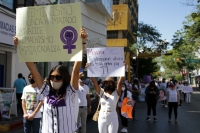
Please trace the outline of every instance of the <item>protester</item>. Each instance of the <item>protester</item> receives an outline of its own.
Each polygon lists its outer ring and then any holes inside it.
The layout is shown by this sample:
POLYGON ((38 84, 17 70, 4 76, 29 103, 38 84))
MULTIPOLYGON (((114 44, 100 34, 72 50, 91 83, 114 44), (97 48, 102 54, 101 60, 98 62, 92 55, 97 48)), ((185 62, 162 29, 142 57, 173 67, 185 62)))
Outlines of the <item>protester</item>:
POLYGON ((157 121, 156 114, 156 108, 159 92, 157 86, 155 85, 155 81, 151 81, 149 85, 146 89, 145 92, 146 96, 147 110, 147 116, 146 121, 150 121, 151 109, 153 110, 153 118, 154 116, 153 120, 156 121, 157 121))
MULTIPOLYGON (((79 127, 79 123, 81 119, 81 133, 86 133, 86 127, 87 113, 88 115, 91 111, 91 102, 90 97, 89 88, 88 86, 84 84, 84 80, 85 78, 83 73, 82 73, 79 80, 79 87, 77 92, 78 94, 79 110, 77 121, 77 127, 79 127)), ((79 130, 77 130, 77 133, 79 133, 79 130)))
POLYGON ((177 91, 174 85, 171 85, 171 86, 167 93, 167 102, 169 110, 168 111, 168 119, 169 117, 168 122, 171 122, 171 119, 172 109, 174 109, 175 122, 177 123, 178 122, 177 117, 178 115, 177 110, 178 106, 180 103, 180 98, 179 91, 177 91))
POLYGON ((121 122, 123 127, 121 131, 121 133, 127 133, 128 131, 127 132, 128 123, 128 119, 123 116, 122 117, 121 111, 122 103, 125 97, 126 98, 132 99, 132 95, 130 91, 129 92, 125 83, 122 84, 121 94, 119 98, 118 105, 119 114, 121 119, 121 122))
POLYGON ((16 92, 17 104, 17 110, 21 113, 23 113, 22 104, 22 100, 21 99, 24 87, 26 86, 26 83, 24 79, 23 80, 23 76, 20 72, 18 75, 18 79, 16 80, 15 80, 14 84, 14 88, 16 88, 16 92))
POLYGON ((38 88, 34 78, 32 74, 30 73, 28 76, 28 77, 30 84, 31 85, 26 86, 23 91, 22 100, 23 113, 24 121, 23 119, 24 125, 24 133, 31 133, 32 130, 33 132, 34 133, 39 133, 40 126, 41 114, 40 109, 43 104, 43 96, 41 96, 38 88))
POLYGON ((184 88, 186 87, 190 89, 192 91, 188 92, 184 92, 186 96, 185 101, 186 103, 190 103, 191 101, 191 94, 193 93, 193 89, 192 86, 191 86, 188 84, 186 84, 186 86, 184 88))
POLYGON ((137 104, 139 101, 139 97, 141 90, 139 83, 137 79, 134 79, 132 84, 132 88, 130 90, 132 93, 132 99, 136 101, 135 102, 134 108, 132 112, 133 120, 137 120, 135 118, 135 108, 137 104))
POLYGON ((110 77, 106 77, 106 78, 103 83, 104 88, 100 88, 96 81, 94 77, 91 77, 91 79, 97 92, 100 97, 101 107, 98 120, 98 127, 99 133, 117 133, 118 131, 119 124, 118 121, 118 116, 116 111, 117 103, 118 100, 120 95, 121 95, 121 89, 122 85, 123 77, 120 77, 116 88, 116 82, 110 77))
MULTIPOLYGON (((53 67, 49 74, 49 78, 48 82, 51 84, 47 85, 43 82, 43 81, 41 76, 37 70, 36 66, 35 66, 34 62, 26 62, 26 64, 28 68, 31 72, 32 73, 36 83, 41 92, 42 95, 44 95, 44 105, 43 116, 42 133, 57 133, 62 132, 69 133, 73 133, 75 132, 77 128, 76 124, 77 120, 76 110, 78 110, 78 98, 77 94, 78 86, 79 72, 81 65, 82 61, 75 61, 71 75, 71 77, 68 71, 68 68, 63 65, 60 65, 53 67)), ((83 46, 83 51, 85 47, 85 46, 88 36, 85 31, 85 29, 81 29, 81 35, 83 46)), ((14 37, 14 44, 17 45, 18 41, 17 37, 14 37)))

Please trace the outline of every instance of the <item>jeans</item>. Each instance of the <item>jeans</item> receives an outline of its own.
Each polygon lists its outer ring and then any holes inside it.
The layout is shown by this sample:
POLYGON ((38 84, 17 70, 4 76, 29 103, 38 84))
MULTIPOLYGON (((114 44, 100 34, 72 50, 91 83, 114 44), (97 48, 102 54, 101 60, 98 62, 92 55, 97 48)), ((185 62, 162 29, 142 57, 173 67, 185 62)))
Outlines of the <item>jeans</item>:
POLYGON ((151 108, 153 111, 153 116, 156 116, 156 108, 157 102, 147 101, 147 107, 148 107, 147 111, 147 115, 150 116, 151 114, 151 108))
MULTIPOLYGON (((86 128, 87 114, 87 110, 88 112, 87 107, 86 105, 85 107, 79 108, 79 111, 77 121, 77 127, 79 127, 80 117, 81 119, 81 133, 86 133, 86 128)), ((77 133, 80 131, 78 130, 77 130, 77 133)))
POLYGON ((174 114, 176 120, 177 118, 177 114, 178 116, 177 110, 178 106, 178 102, 168 102, 168 109, 169 107, 168 116, 170 120, 171 118, 172 110, 174 107, 174 114))
POLYGON ((135 96, 137 97, 133 96, 133 100, 135 100, 134 109, 133 107, 132 113, 132 117, 135 118, 135 108, 139 100, 139 97, 135 96))
POLYGON ((16 93, 17 103, 17 111, 21 111, 22 115, 23 114, 22 103, 22 98, 21 100, 22 94, 23 93, 16 93))
POLYGON ((40 133, 40 129, 39 131, 40 127, 40 122, 41 118, 34 118, 32 121, 28 120, 27 121, 24 117, 23 121, 24 125, 24 133, 31 133, 32 130, 33 132, 34 133, 40 133))

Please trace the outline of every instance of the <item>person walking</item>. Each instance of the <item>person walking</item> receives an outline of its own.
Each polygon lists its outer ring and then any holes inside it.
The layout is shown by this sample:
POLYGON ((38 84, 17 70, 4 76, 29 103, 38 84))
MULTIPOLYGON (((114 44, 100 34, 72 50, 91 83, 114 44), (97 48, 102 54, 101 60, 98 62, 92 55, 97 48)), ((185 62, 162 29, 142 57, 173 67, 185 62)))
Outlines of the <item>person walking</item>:
POLYGON ((133 120, 137 120, 135 118, 135 108, 137 104, 139 101, 139 97, 141 90, 139 83, 137 79, 134 79, 132 84, 132 88, 130 89, 132 93, 132 99, 136 101, 135 102, 134 107, 132 112, 133 120))
POLYGON ((156 114, 156 107, 158 99, 159 91, 156 85, 155 86, 155 81, 151 81, 149 85, 146 89, 145 92, 146 96, 147 110, 147 116, 146 121, 150 121, 151 109, 153 110, 153 120, 156 121, 157 121, 156 114))
MULTIPOLYGON (((86 133, 86 129, 87 113, 88 115, 91 111, 91 102, 90 97, 89 88, 88 86, 84 84, 84 74, 82 73, 80 78, 79 81, 79 87, 77 93, 78 91, 78 95, 79 109, 77 121, 77 127, 79 127, 79 123, 81 120, 81 133, 86 133)), ((76 133, 79 133, 79 129, 78 129, 76 133)))
POLYGON ((179 121, 177 120, 178 112, 177 114, 178 105, 180 105, 180 95, 178 89, 177 91, 174 85, 171 85, 169 90, 167 92, 167 97, 168 111, 168 122, 171 122, 171 119, 172 109, 174 109, 175 122, 177 123, 179 121))
POLYGON ((16 88, 16 92, 17 104, 17 109, 19 113, 23 113, 22 104, 22 100, 21 99, 24 87, 27 85, 24 79, 23 80, 23 76, 20 72, 18 75, 18 80, 17 78, 14 82, 14 88, 16 88))
MULTIPOLYGON (((76 110, 78 110, 78 98, 77 92, 78 88, 79 71, 81 67, 82 62, 77 60, 74 64, 71 75, 69 74, 68 67, 67 67, 63 65, 58 65, 52 68, 49 74, 49 78, 48 82, 51 84, 47 85, 45 84, 34 63, 35 62, 26 62, 26 64, 28 68, 31 72, 32 73, 38 88, 39 90, 40 88, 40 92, 44 97, 44 107, 43 114, 42 133, 57 133, 61 132, 68 133, 74 133, 77 129, 77 119, 76 110)), ((88 37, 88 36, 83 27, 80 34, 82 39, 83 46, 82 44, 82 54, 88 37)), ((14 43, 17 47, 18 41, 17 37, 14 37, 14 43)), ((58 55, 59 57, 59 52, 58 55)))
POLYGON ((32 74, 30 73, 28 76, 28 77, 30 84, 31 85, 26 86, 23 91, 22 100, 23 115, 24 119, 23 121, 24 123, 24 133, 31 133, 32 130, 33 132, 34 133, 39 133, 40 131, 40 126, 41 114, 40 109, 43 104, 43 96, 40 95, 39 90, 35 82, 35 80, 32 74))
POLYGON ((119 98, 118 105, 119 114, 121 119, 121 123, 123 127, 121 131, 121 133, 126 133, 129 131, 127 130, 128 124, 128 119, 123 116, 122 117, 121 111, 122 103, 124 99, 125 98, 132 99, 132 95, 130 91, 128 91, 128 89, 125 83, 122 84, 121 94, 119 98))

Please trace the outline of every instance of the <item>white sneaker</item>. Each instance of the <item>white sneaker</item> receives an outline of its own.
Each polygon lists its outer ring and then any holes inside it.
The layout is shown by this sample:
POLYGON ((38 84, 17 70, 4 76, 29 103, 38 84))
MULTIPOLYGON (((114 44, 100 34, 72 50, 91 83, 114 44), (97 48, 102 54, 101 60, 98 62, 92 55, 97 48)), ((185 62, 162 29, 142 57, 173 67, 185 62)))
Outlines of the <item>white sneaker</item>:
POLYGON ((168 106, 169 105, 165 105, 166 109, 168 106))
POLYGON ((124 127, 121 131, 121 132, 126 133, 127 131, 126 127, 125 129, 124 127))

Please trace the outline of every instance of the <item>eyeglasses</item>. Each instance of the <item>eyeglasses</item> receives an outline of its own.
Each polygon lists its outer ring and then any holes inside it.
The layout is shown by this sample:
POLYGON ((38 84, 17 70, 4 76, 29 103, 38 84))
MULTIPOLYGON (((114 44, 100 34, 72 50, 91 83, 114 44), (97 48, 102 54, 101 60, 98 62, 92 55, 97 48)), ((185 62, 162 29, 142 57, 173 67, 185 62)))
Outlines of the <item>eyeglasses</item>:
POLYGON ((62 80, 62 76, 60 75, 50 75, 50 80, 52 80, 56 79, 56 81, 58 81, 62 80))

